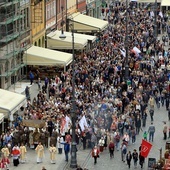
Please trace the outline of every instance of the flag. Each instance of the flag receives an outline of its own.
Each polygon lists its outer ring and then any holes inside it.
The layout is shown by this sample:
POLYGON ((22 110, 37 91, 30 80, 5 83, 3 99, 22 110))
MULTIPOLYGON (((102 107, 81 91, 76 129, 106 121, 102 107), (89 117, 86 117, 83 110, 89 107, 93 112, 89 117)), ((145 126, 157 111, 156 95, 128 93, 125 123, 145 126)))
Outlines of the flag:
POLYGON ((65 128, 64 130, 66 123, 66 121, 65 116, 62 116, 61 120, 61 124, 60 133, 64 133, 64 132, 65 128))
POLYGON ((152 144, 147 141, 143 139, 142 138, 141 150, 141 154, 145 159, 147 157, 152 147, 152 144))
POLYGON ((125 57, 126 56, 126 52, 123 48, 122 50, 120 49, 121 54, 125 57))
POLYGON ((83 131, 84 131, 86 127, 87 129, 88 125, 84 114, 83 117, 80 119, 79 124, 82 132, 83 131))
POLYGON ((65 129, 68 130, 69 129, 69 125, 71 125, 71 121, 70 116, 69 118, 66 114, 65 121, 66 119, 65 129))

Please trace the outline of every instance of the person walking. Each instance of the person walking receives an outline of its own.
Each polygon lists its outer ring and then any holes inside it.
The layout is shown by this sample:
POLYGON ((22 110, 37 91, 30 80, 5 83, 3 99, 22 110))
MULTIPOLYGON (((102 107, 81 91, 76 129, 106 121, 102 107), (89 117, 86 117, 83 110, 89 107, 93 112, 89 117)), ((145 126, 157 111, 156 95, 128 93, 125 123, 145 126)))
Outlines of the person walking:
POLYGON ((39 143, 35 149, 35 150, 37 154, 37 164, 41 163, 44 156, 44 148, 42 144, 41 143, 40 141, 39 143))
POLYGON ((8 147, 5 145, 1 150, 2 153, 5 158, 8 158, 10 154, 8 147))
POLYGON ((100 152, 98 148, 96 147, 98 146, 94 146, 94 148, 92 150, 92 156, 94 159, 94 164, 98 163, 97 162, 97 158, 99 158, 99 154, 100 152))
POLYGON ((61 154, 62 154, 62 151, 63 147, 61 143, 63 143, 64 140, 62 136, 61 135, 60 133, 59 136, 57 138, 57 143, 58 153, 61 154))
POLYGON ((151 123, 152 122, 153 122, 154 110, 152 109, 150 109, 149 113, 150 112, 151 123))
POLYGON ((103 152, 105 142, 103 137, 101 137, 101 140, 100 138, 98 145, 99 143, 100 152, 103 152))
POLYGON ((132 154, 132 156, 134 163, 134 168, 137 168, 138 156, 137 150, 135 148, 132 154))
POLYGON ((68 140, 65 142, 61 142, 63 143, 59 142, 64 145, 65 159, 66 162, 68 162, 69 156, 68 155, 70 151, 70 145, 68 140))
POLYGON ((125 162, 125 156, 127 152, 127 147, 126 143, 123 142, 121 148, 121 157, 123 162, 125 162))
POLYGON ((110 158, 113 158, 114 156, 114 150, 115 146, 113 142, 111 140, 109 146, 110 158))
POLYGON ((163 130, 164 138, 162 139, 166 140, 167 139, 167 135, 168 129, 166 122, 164 122, 163 130))
POLYGON ((119 132, 116 132, 116 134, 114 138, 115 143, 116 147, 116 150, 119 151, 120 137, 121 139, 119 132))
POLYGON ((38 86, 38 90, 41 90, 41 79, 39 77, 37 82, 38 86))
POLYGON ((13 164, 14 166, 18 166, 19 164, 20 148, 19 150, 19 147, 16 145, 15 145, 12 150, 12 154, 11 152, 13 159, 13 164))
POLYGON ((153 122, 151 122, 151 126, 150 124, 148 131, 149 135, 149 142, 152 141, 153 142, 155 130, 155 125, 154 127, 153 122))
POLYGON ((34 75, 31 70, 29 73, 30 83, 31 86, 34 80, 34 75))
POLYGON ((141 152, 139 155, 139 163, 141 167, 142 170, 143 166, 145 158, 141 155, 141 152))
POLYGON ((131 151, 129 151, 126 156, 126 157, 127 164, 129 168, 130 170, 131 162, 132 158, 131 151))
POLYGON ((50 148, 49 147, 50 156, 51 164, 55 164, 56 162, 55 163, 57 149, 56 148, 53 144, 52 144, 50 148))
POLYGON ((23 143, 22 143, 20 147, 20 159, 21 163, 25 163, 26 159, 26 152, 27 152, 26 148, 23 143))

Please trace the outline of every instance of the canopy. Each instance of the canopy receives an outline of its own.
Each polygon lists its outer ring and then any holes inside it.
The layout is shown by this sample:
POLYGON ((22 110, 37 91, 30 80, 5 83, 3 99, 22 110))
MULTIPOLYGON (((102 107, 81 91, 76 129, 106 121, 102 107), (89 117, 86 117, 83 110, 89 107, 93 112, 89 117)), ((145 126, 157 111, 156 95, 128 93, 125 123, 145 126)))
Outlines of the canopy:
POLYGON ((70 64, 72 61, 72 54, 58 51, 48 49, 40 47, 34 46, 32 46, 25 52, 24 57, 24 62, 28 65, 46 65, 44 66, 55 65, 66 66, 70 64))
MULTIPOLYGON (((72 36, 66 36, 66 38, 65 39, 61 39, 59 36, 61 35, 61 31, 54 31, 56 32, 52 32, 47 35, 47 47, 51 49, 72 49, 72 36)), ((74 49, 75 49, 79 50, 84 49, 87 44, 87 39, 83 38, 78 38, 78 36, 75 36, 74 39, 74 49)))
POLYGON ((8 91, 9 90, 0 89, 0 113, 2 113, 5 115, 3 116, 9 117, 9 116, 14 114, 17 111, 23 106, 26 104, 26 99, 25 95, 20 94, 8 91))
POLYGON ((155 3, 157 1, 157 3, 160 3, 162 0, 138 0, 139 3, 155 3))
POLYGON ((162 0, 161 5, 162 6, 170 6, 170 0, 162 0))
POLYGON ((73 14, 72 14, 70 18, 71 22, 72 20, 74 24, 74 30, 76 30, 78 32, 98 32, 102 31, 106 29, 108 25, 108 21, 106 21, 92 17, 85 15, 81 14, 78 12, 73 14))
MULTIPOLYGON (((85 39, 87 42, 88 40, 94 42, 96 40, 96 36, 89 35, 77 33, 74 33, 74 37, 77 38, 85 39)), ((68 32, 64 31, 64 35, 67 37, 72 37, 72 33, 70 32, 68 32)), ((59 30, 57 30, 52 33, 59 35, 61 34, 61 31, 59 30)))
POLYGON ((23 126, 31 127, 38 128, 43 128, 45 125, 45 121, 41 120, 23 120, 22 123, 23 126))

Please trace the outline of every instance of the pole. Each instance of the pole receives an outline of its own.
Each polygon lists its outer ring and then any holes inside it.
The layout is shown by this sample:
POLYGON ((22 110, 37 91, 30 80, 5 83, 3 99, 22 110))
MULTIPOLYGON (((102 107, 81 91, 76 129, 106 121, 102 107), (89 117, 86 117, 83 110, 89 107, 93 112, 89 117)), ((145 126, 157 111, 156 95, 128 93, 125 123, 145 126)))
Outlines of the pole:
POLYGON ((125 58, 125 81, 127 81, 129 77, 129 71, 128 56, 128 9, 127 11, 128 7, 128 0, 126 0, 126 29, 125 44, 126 55, 125 58))
POLYGON ((76 108, 75 93, 75 56, 74 41, 74 23, 72 23, 72 53, 73 57, 72 68, 72 107, 71 111, 72 127, 72 137, 71 152, 71 160, 70 167, 72 168, 76 168, 77 166, 77 157, 76 153, 77 151, 76 144, 77 146, 76 141, 76 139, 75 141, 76 137, 75 132, 76 127, 75 123, 76 125, 76 108))
POLYGON ((66 8, 66 20, 65 18, 66 22, 66 30, 68 33, 69 29, 69 24, 67 12, 68 8, 67 10, 67 0, 66 1, 66 6, 65 4, 66 8))
MULTIPOLYGON (((155 6, 154 4, 155 8, 154 13, 155 11, 154 18, 154 41, 156 42, 154 42, 156 46, 157 34, 157 0, 155 0, 155 6)), ((155 59, 156 57, 156 49, 155 51, 155 59)))
POLYGON ((162 148, 160 148, 160 161, 162 158, 162 148))

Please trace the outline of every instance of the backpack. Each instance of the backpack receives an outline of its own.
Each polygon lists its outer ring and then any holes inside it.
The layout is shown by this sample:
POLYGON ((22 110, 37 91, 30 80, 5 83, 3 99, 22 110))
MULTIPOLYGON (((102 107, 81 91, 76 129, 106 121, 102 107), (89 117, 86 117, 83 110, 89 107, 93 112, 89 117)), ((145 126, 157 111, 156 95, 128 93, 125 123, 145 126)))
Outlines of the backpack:
POLYGON ((122 152, 124 153, 122 154, 125 154, 127 153, 127 148, 125 146, 122 152))

